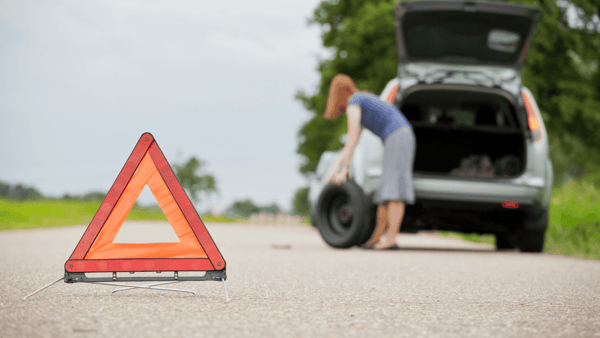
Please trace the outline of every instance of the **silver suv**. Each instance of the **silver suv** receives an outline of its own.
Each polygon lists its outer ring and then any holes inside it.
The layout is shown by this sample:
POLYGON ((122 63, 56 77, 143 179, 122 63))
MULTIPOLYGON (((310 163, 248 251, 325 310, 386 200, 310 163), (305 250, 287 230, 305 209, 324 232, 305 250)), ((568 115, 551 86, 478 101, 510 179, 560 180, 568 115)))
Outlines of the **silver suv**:
MULTIPOLYGON (((416 204, 407 206, 401 232, 412 232, 433 229, 495 235, 497 249, 519 249, 525 252, 540 252, 543 248, 553 177, 545 126, 535 100, 530 91, 522 85, 520 72, 540 12, 537 8, 503 3, 460 1, 418 1, 398 3, 394 11, 399 59, 398 77, 388 83, 380 97, 398 106, 413 126, 417 142, 414 170, 416 204)), ((313 220, 327 244, 340 249, 364 243, 371 236, 375 223, 375 206, 371 199, 382 172, 383 144, 377 136, 365 129, 362 134, 351 163, 351 180, 341 186, 330 185, 324 186, 322 182, 336 158, 337 152, 323 152, 316 173, 310 180, 310 199, 313 206, 313 220)))

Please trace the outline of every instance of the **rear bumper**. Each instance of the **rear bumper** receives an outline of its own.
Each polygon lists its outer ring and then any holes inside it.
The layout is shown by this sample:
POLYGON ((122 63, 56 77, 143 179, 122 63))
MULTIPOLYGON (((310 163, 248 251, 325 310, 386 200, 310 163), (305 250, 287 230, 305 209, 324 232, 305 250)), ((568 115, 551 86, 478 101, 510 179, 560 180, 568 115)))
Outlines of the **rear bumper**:
POLYGON ((533 205, 540 204, 543 198, 545 189, 545 185, 543 181, 525 178, 524 176, 509 179, 503 178, 486 179, 478 178, 442 178, 419 174, 414 174, 415 192, 417 199, 446 201, 451 202, 483 203, 496 204, 500 205, 505 201, 515 202, 521 205, 533 205))
POLYGON ((521 230, 546 230, 539 228, 545 223, 540 221, 546 213, 548 207, 541 204, 544 192, 544 187, 537 184, 525 184, 524 177, 505 179, 457 178, 436 178, 415 174, 415 186, 416 200, 414 205, 408 205, 406 209, 406 217, 403 227, 405 231, 431 229, 458 231, 468 233, 500 233, 521 230))

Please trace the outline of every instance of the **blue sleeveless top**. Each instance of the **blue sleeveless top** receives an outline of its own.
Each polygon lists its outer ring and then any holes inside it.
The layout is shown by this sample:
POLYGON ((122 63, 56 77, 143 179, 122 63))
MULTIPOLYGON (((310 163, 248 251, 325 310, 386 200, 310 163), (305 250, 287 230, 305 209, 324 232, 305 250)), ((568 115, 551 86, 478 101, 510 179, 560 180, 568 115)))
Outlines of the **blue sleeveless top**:
POLYGON ((384 140, 393 132, 399 128, 406 126, 413 127, 397 107, 383 101, 376 95, 363 92, 358 92, 351 96, 348 101, 348 105, 356 104, 360 106, 362 112, 361 121, 361 125, 374 133, 384 140))

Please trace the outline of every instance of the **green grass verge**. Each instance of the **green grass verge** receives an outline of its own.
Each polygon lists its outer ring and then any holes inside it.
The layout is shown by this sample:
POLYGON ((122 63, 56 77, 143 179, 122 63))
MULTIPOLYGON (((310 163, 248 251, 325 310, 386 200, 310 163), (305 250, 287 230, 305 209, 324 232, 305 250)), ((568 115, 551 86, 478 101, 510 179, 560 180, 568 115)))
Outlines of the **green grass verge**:
MULTIPOLYGON (((600 260, 600 189, 593 184, 588 178, 577 182, 571 181, 553 190, 550 212, 550 221, 549 228, 546 234, 545 252, 584 258, 600 260)), ((51 200, 46 199, 19 201, 0 199, 0 231, 7 230, 82 224, 88 224, 100 205, 101 201, 51 200)), ((148 220, 167 221, 164 215, 158 207, 150 208, 142 208, 136 205, 132 208, 127 220, 148 220)), ((464 234, 448 232, 437 232, 443 236, 459 238, 469 241, 494 245, 496 240, 493 235, 464 234)), ((206 222, 238 222, 247 220, 228 216, 214 217, 210 215, 202 215, 202 220, 206 222)), ((308 217, 304 223, 310 224, 308 217)))
POLYGON ((546 237, 545 252, 592 259, 600 260, 600 187, 594 185, 589 178, 577 182, 573 181, 564 184, 553 192, 550 211, 550 222, 546 237))
MULTIPOLYGON (((592 183, 592 179, 583 179, 579 181, 570 181, 557 188, 553 189, 550 211, 549 227, 546 233, 546 241, 544 247, 544 252, 583 258, 600 260, 600 189, 592 183)), ((448 237, 460 238, 468 241, 495 245, 495 237, 491 235, 465 234, 446 232, 438 232, 437 234, 448 237)))
MULTIPOLYGON (((5 199, 0 199, 0 231, 7 230, 85 224, 89 224, 102 202, 99 201, 59 200, 46 199, 19 201, 5 199)), ((126 220, 146 220, 167 221, 159 207, 145 208, 134 205, 126 220)), ((209 215, 204 215, 200 218, 205 222, 233 222, 242 221, 244 220, 227 216, 215 217, 209 215)))
POLYGON ((428 233, 445 237, 451 238, 455 238, 468 241, 470 242, 487 244, 495 246, 495 236, 487 234, 483 235, 473 234, 466 234, 454 232, 446 231, 428 231, 428 233))

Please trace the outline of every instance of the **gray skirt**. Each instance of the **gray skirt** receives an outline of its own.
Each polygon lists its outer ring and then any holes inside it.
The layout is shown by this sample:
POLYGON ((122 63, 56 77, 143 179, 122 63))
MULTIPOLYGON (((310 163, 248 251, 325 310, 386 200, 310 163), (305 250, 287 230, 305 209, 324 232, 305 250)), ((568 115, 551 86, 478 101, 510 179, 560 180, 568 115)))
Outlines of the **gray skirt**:
POLYGON ((375 203, 380 204, 390 200, 401 200, 408 204, 415 204, 415 198, 413 176, 412 174, 416 149, 416 140, 413 130, 407 125, 396 130, 387 137, 384 142, 383 172, 375 195, 375 203))

